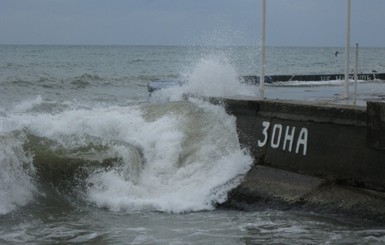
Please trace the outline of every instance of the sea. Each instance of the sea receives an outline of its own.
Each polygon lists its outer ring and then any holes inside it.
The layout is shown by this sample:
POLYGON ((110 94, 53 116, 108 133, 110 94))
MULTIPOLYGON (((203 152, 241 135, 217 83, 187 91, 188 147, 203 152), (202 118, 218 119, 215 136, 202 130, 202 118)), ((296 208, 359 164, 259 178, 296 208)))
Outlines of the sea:
MULTIPOLYGON (((257 85, 243 82, 241 76, 259 74, 259 46, 128 46, 0 45, 0 244, 227 244, 231 245, 262 244, 385 244, 385 222, 340 214, 310 210, 280 208, 273 204, 253 208, 241 209, 220 205, 228 201, 228 193, 239 184, 253 163, 253 158, 238 140, 234 116, 227 114, 223 106, 207 102, 202 97, 261 96, 257 85), (147 84, 154 80, 167 81, 183 81, 183 84, 163 89, 149 94, 147 84)), ((344 98, 344 81, 303 82, 299 81, 265 85, 264 97, 270 99, 291 99, 361 106, 368 100, 385 100, 385 81, 356 81, 349 80, 349 98, 344 98)), ((266 47, 265 75, 344 73, 344 49, 340 47, 266 47)), ((359 73, 385 72, 385 48, 358 48, 359 73)), ((352 47, 350 67, 354 68, 355 53, 352 47)))

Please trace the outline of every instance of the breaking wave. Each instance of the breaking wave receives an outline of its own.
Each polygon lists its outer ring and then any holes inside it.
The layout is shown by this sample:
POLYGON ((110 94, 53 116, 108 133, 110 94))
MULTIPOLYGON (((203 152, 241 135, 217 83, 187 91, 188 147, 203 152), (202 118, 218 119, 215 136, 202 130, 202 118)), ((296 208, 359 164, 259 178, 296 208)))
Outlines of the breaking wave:
POLYGON ((37 190, 33 178, 35 170, 32 164, 32 159, 31 155, 23 151, 21 140, 16 138, 13 134, 2 134, 0 136, 0 165, 1 169, 0 174, 0 215, 5 214, 14 210, 19 206, 25 205, 31 201, 37 190))
POLYGON ((154 210, 169 212, 183 212, 213 209, 218 204, 226 200, 228 191, 237 186, 250 167, 252 159, 239 144, 235 124, 235 118, 227 114, 221 106, 209 104, 200 100, 178 101, 159 104, 145 104, 126 106, 109 106, 88 108, 72 105, 60 111, 44 111, 47 102, 38 96, 35 100, 22 102, 0 118, 0 133, 2 147, 0 162, 2 168, 0 194, 0 213, 5 214, 33 201, 35 195, 46 195, 40 186, 51 185, 64 194, 69 192, 76 193, 79 198, 99 207, 117 211, 154 210))

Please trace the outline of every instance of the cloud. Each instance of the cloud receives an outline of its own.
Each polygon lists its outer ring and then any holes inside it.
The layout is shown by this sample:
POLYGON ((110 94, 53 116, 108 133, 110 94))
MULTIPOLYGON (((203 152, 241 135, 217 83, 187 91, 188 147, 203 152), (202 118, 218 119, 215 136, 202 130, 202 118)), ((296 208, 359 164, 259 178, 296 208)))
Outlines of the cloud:
MULTIPOLYGON (((206 44, 211 45, 215 42, 225 45, 230 44, 254 44, 258 42, 260 23, 260 10, 261 2, 257 0, 117 0, 110 1, 97 0, 2 0, 0 11, 0 44, 40 43, 57 44, 156 44, 165 45, 182 44, 206 44)), ((278 46, 284 45, 295 46, 343 46, 345 22, 345 1, 325 0, 268 0, 267 5, 267 45, 278 46)), ((382 12, 385 7, 385 1, 381 0, 365 1, 352 1, 352 40, 359 42, 366 46, 385 46, 385 33, 382 26, 385 21, 385 16, 382 12)))

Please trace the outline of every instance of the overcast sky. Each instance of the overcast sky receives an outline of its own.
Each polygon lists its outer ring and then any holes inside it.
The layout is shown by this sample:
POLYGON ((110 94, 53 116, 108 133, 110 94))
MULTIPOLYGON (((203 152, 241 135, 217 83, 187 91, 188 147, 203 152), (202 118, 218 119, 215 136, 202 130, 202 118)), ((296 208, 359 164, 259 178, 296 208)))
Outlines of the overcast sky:
MULTIPOLYGON (((0 44, 105 44, 128 45, 255 45, 258 41, 260 28, 261 0, 0 0, 0 44)), ((346 0, 267 0, 266 45, 274 46, 345 46, 345 36, 346 0)), ((385 47, 385 0, 351 0, 351 43, 359 42, 361 46, 385 47)))

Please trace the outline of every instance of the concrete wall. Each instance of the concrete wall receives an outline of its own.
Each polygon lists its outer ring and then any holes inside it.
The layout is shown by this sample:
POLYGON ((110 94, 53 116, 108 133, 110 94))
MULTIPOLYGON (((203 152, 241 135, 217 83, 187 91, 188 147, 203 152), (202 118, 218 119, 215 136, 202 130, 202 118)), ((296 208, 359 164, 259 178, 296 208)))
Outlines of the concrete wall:
POLYGON ((229 113, 237 117, 237 128, 241 144, 251 152, 255 159, 255 166, 248 174, 245 180, 235 192, 238 197, 257 200, 262 197, 279 198, 288 202, 297 202, 302 201, 322 203, 329 197, 328 203, 334 202, 341 203, 340 197, 345 196, 344 200, 350 200, 349 207, 363 203, 369 200, 367 194, 371 197, 376 196, 371 203, 373 209, 385 215, 385 198, 384 194, 385 188, 385 104, 377 103, 368 103, 368 107, 331 106, 308 102, 257 100, 233 98, 223 100, 229 113), (355 193, 366 193, 362 198, 348 193, 347 188, 355 188, 355 193), (372 192, 370 196, 366 191, 372 192))
POLYGON ((385 103, 373 102, 368 102, 367 105, 367 137, 368 145, 374 149, 385 150, 385 103))

